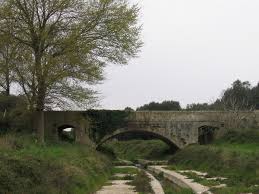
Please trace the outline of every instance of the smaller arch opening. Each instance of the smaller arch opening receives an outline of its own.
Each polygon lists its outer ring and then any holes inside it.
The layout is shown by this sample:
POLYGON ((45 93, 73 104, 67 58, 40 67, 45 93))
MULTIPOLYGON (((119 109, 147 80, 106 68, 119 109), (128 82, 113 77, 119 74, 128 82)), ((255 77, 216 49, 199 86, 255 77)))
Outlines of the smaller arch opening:
POLYGON ((217 127, 207 126, 203 126, 199 128, 199 136, 198 140, 199 144, 204 145, 211 144, 213 141, 215 136, 215 132, 218 128, 217 127))
POLYGON ((75 127, 70 125, 63 125, 59 127, 58 128, 58 134, 59 140, 72 143, 75 142, 76 138, 75 129, 75 127))

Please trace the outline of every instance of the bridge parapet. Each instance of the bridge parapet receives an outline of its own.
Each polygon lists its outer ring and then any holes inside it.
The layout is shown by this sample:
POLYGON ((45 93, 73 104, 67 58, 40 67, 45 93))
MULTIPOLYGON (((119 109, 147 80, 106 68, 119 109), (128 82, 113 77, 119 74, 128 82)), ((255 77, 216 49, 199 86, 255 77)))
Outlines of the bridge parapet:
MULTIPOLYGON (((201 135, 201 129, 208 127, 215 129, 216 128, 233 128, 234 125, 244 127, 259 127, 259 111, 249 112, 245 112, 201 111, 196 112, 182 111, 138 111, 134 112, 130 112, 127 119, 127 123, 123 130, 126 131, 144 131, 152 133, 171 141, 172 143, 181 148, 190 144, 198 143, 201 135)), ((44 137, 51 137, 57 140, 57 130, 60 125, 69 125, 74 126, 77 130, 77 142, 89 142, 87 131, 87 122, 84 122, 87 111, 50 111, 48 112, 44 112, 40 127, 45 132, 44 137)), ((113 134, 109 134, 111 138, 113 134)))
POLYGON ((259 127, 259 111, 245 111, 241 112, 223 111, 199 111, 195 112, 189 111, 138 111, 132 113, 129 117, 129 121, 139 121, 148 123, 151 122, 211 122, 220 123, 225 126, 229 128, 238 127, 243 127, 241 128, 248 127, 246 128, 253 127, 259 127), (235 124, 237 126, 231 126, 235 124))

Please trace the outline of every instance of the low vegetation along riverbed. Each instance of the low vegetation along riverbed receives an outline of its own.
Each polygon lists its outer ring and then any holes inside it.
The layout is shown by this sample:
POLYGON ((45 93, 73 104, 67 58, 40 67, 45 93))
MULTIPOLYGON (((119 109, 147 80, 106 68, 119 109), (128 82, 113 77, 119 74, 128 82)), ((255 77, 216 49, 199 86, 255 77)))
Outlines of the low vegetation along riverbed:
POLYGON ((136 194, 141 193, 143 194, 154 193, 151 186, 151 180, 148 176, 145 171, 139 169, 133 166, 117 166, 112 169, 112 175, 110 179, 102 189, 97 192, 97 194, 136 194))
MULTIPOLYGON (((78 193, 91 194, 101 189, 105 185, 109 187, 108 180, 119 181, 128 180, 130 183, 126 186, 130 188, 131 192, 142 193, 150 193, 150 179, 139 171, 122 168, 121 169, 113 168, 112 158, 87 146, 68 143, 47 143, 43 145, 38 144, 35 137, 26 135, 17 134, 1 135, 0 142, 0 193, 78 193)), ((136 159, 155 160, 163 160, 167 161, 166 169, 179 173, 192 179, 199 184, 210 187, 213 194, 233 194, 248 193, 259 194, 259 132, 255 128, 254 130, 230 130, 222 135, 209 145, 193 145, 173 153, 166 144, 158 140, 134 140, 122 142, 114 141, 109 142, 105 146, 108 150, 112 151, 117 158, 136 162, 136 159), (198 171, 204 174, 197 174, 196 171, 198 171), (221 185, 218 189, 217 185, 221 185)), ((189 189, 184 189, 172 184, 162 176, 158 174, 157 177, 160 181, 166 194, 189 194, 194 193, 189 189)))
POLYGON ((133 151, 138 158, 153 160, 157 160, 157 155, 156 151, 159 150, 159 153, 165 153, 161 158, 165 159, 169 159, 168 168, 175 171, 194 170, 206 173, 205 177, 198 176, 194 173, 188 172, 184 172, 185 175, 206 186, 212 187, 218 185, 225 185, 225 187, 219 188, 212 188, 213 193, 220 194, 259 193, 259 137, 259 131, 256 129, 247 130, 229 130, 218 138, 210 145, 193 145, 181 150, 179 150, 173 155, 168 154, 168 146, 161 142, 156 140, 146 141, 138 140, 122 142, 117 142, 115 141, 108 144, 109 149, 113 148, 115 154, 124 159, 133 160, 133 151))
POLYGON ((30 136, 21 136, 21 134, 17 134, 15 135, 5 135, 0 138, 0 193, 30 193, 55 194, 60 193, 83 194, 92 193, 100 188, 107 180, 110 175, 110 166, 112 165, 109 159, 105 156, 88 147, 88 146, 65 143, 53 144, 39 145, 34 137, 30 136))

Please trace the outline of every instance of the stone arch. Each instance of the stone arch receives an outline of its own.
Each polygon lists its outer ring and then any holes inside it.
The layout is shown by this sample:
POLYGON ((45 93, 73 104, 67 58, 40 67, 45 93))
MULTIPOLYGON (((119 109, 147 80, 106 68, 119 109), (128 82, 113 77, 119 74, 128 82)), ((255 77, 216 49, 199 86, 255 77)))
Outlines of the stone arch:
POLYGON ((205 145, 210 143, 214 140, 215 132, 215 131, 219 129, 218 127, 207 125, 203 125, 198 128, 198 143, 202 145, 205 145))
POLYGON ((71 142, 75 142, 76 140, 76 135, 77 131, 76 131, 77 129, 75 125, 71 124, 61 124, 63 125, 59 125, 56 130, 57 130, 58 139, 64 141, 71 142), (65 131, 65 129, 69 129, 67 128, 71 128, 71 132, 65 131))
POLYGON ((121 135, 123 134, 132 133, 138 133, 147 134, 153 136, 154 138, 159 139, 166 143, 168 145, 173 149, 179 149, 183 148, 181 146, 176 143, 178 142, 173 141, 173 140, 166 137, 160 134, 155 132, 156 131, 144 130, 130 130, 120 129, 113 132, 113 133, 102 138, 102 140, 97 144, 96 149, 97 149, 103 144, 111 139, 121 135))

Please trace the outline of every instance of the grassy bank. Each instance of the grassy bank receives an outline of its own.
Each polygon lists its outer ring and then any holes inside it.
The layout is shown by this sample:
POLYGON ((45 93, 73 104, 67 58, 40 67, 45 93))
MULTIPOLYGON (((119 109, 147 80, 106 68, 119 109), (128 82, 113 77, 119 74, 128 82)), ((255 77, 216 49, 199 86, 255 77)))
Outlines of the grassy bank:
POLYGON ((160 183, 162 184, 165 194, 194 194, 194 193, 191 189, 181 188, 176 185, 172 184, 173 183, 164 179, 159 181, 161 182, 160 183))
POLYGON ((16 137, 13 135, 9 135, 0 137, 0 193, 79 193, 92 193, 105 183, 109 175, 108 167, 110 163, 108 159, 87 146, 64 143, 48 145, 38 145, 36 141, 33 137, 29 136, 16 137))
MULTIPOLYGON (((182 150, 178 150, 175 155, 168 153, 169 147, 164 143, 158 140, 136 140, 121 142, 111 142, 105 145, 110 149, 112 149, 117 157, 128 160, 133 160, 141 158, 143 159, 154 160, 169 159, 170 168, 176 170, 181 169, 188 170, 196 170, 204 172, 208 172, 208 177, 224 177, 228 179, 218 183, 228 184, 226 188, 217 189, 213 189, 214 193, 219 194, 236 194, 241 192, 246 193, 251 192, 259 194, 259 169, 259 130, 253 129, 249 130, 229 130, 222 135, 210 145, 192 145, 182 150)), ((217 181, 199 180, 196 178, 202 184, 212 186, 219 182, 217 181)), ((165 188, 170 188, 166 186, 165 188)))
POLYGON ((162 173, 161 173, 157 175, 155 175, 155 176, 160 183, 163 188, 165 194, 194 194, 194 193, 191 189, 183 188, 180 187, 170 181, 166 179, 162 173))
POLYGON ((129 141, 114 141, 106 143, 104 146, 109 149, 113 151, 116 156, 121 159, 130 160, 140 159, 157 160, 161 160, 166 159, 168 158, 170 154, 170 150, 169 146, 165 143, 159 140, 131 140, 129 141))
POLYGON ((214 189, 214 192, 220 194, 235 194, 238 192, 248 192, 259 193, 259 187, 255 186, 259 184, 259 130, 230 130, 223 136, 212 144, 207 146, 195 145, 187 147, 187 148, 176 153, 170 160, 171 168, 176 169, 189 169, 203 171, 209 173, 209 176, 214 176, 225 177, 228 179, 223 182, 229 186, 223 189, 214 189))

